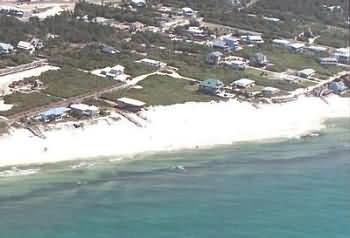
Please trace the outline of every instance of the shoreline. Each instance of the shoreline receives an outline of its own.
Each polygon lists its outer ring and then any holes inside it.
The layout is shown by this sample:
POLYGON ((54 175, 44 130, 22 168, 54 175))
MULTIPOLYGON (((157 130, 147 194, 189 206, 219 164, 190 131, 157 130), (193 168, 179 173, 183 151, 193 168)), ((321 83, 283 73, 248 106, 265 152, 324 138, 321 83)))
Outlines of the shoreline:
POLYGON ((26 129, 12 129, 9 135, 0 136, 0 148, 2 148, 2 155, 0 161, 0 167, 19 165, 50 163, 79 160, 100 157, 126 156, 135 155, 143 153, 175 151, 185 149, 207 148, 218 145, 229 145, 234 143, 275 139, 282 139, 295 138, 324 129, 324 123, 327 119, 336 118, 350 118, 350 99, 332 95, 327 98, 329 104, 324 103, 321 99, 313 97, 302 97, 293 102, 278 104, 269 104, 259 105, 258 109, 251 103, 232 100, 225 102, 193 102, 168 106, 154 106, 141 113, 140 117, 130 113, 143 127, 139 127, 116 113, 106 118, 97 119, 92 123, 81 128, 73 128, 73 122, 61 123, 48 126, 49 130, 44 131, 46 139, 41 139, 33 136, 26 129), (121 120, 115 120, 118 116, 121 120))

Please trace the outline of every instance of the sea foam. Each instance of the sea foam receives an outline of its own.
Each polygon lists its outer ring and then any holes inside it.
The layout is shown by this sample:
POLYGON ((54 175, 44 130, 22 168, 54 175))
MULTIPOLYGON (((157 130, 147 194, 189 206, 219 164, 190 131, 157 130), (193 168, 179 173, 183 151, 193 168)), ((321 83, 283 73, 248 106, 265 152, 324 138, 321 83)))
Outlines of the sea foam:
POLYGON ((144 152, 188 149, 218 145, 227 145, 237 142, 254 141, 278 138, 288 138, 299 137, 309 133, 321 130, 325 127, 325 121, 330 118, 341 118, 350 117, 350 99, 336 96, 327 97, 328 104, 318 98, 302 97, 293 102, 281 104, 262 104, 257 108, 246 102, 240 102, 233 100, 227 102, 191 103, 168 106, 160 106, 152 107, 142 113, 141 117, 135 117, 144 127, 139 127, 124 118, 118 121, 108 122, 101 120, 95 125, 87 126, 83 129, 75 129, 70 125, 63 125, 60 130, 53 130, 45 132, 46 140, 34 137, 28 132, 23 129, 15 130, 11 135, 0 138, 0 145, 1 151, 0 166, 19 164, 56 162, 66 160, 82 159, 103 156, 111 156, 130 155, 144 152))

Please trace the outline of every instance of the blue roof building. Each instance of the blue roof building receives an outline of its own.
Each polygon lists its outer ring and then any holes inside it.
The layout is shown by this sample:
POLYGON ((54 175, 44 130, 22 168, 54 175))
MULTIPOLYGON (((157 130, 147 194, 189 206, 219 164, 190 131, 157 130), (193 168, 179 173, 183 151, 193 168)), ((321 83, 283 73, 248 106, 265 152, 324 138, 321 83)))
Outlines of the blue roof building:
POLYGON ((344 83, 343 81, 337 81, 339 82, 334 81, 330 83, 328 88, 332 91, 337 94, 339 94, 348 89, 348 88, 344 83))
POLYGON ((220 92, 223 88, 224 87, 224 83, 222 81, 215 79, 208 79, 203 81, 202 81, 199 86, 199 90, 204 93, 208 94, 215 95, 220 92))
POLYGON ((48 122, 59 119, 63 118, 71 109, 70 108, 62 107, 59 107, 50 109, 49 110, 39 114, 40 117, 42 121, 47 122, 48 122))

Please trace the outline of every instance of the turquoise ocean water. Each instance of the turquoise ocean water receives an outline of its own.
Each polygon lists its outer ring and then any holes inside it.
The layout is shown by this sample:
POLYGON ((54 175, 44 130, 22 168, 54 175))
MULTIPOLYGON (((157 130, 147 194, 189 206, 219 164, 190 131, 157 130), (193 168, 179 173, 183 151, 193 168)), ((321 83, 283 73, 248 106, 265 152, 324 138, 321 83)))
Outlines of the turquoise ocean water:
POLYGON ((350 238, 350 121, 337 120, 328 123, 328 128, 318 135, 289 140, 239 144, 202 150, 143 155, 121 161, 116 158, 104 158, 83 163, 69 162, 52 165, 33 165, 22 169, 40 168, 39 173, 29 176, 0 177, 0 238, 110 238, 114 237, 131 238, 147 237, 158 238, 231 237, 262 238, 350 238))

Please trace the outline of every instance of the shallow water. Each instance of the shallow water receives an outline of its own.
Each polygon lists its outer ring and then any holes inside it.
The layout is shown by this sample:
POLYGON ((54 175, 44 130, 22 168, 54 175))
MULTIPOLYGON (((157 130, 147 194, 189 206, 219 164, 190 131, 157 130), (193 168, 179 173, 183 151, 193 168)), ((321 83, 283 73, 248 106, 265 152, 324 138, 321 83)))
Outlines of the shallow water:
MULTIPOLYGON (((121 158, 104 158, 100 160, 20 167, 16 170, 41 169, 35 174, 18 173, 18 176, 0 177, 0 237, 22 238, 61 237, 101 237, 105 238, 114 237, 236 237, 279 237, 290 238, 317 237, 350 238, 350 124, 348 120, 336 120, 328 123, 327 128, 319 133, 298 139, 257 143, 247 143, 204 150, 186 151, 162 154, 150 154, 119 160, 121 158)), ((4 170, 14 170, 10 168, 2 168, 0 172, 4 170)))

